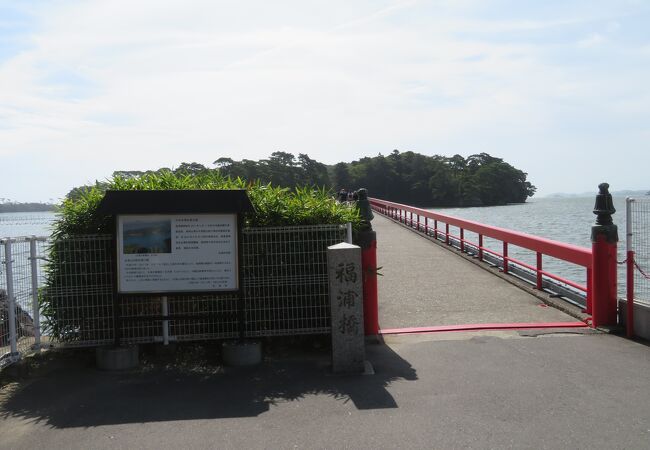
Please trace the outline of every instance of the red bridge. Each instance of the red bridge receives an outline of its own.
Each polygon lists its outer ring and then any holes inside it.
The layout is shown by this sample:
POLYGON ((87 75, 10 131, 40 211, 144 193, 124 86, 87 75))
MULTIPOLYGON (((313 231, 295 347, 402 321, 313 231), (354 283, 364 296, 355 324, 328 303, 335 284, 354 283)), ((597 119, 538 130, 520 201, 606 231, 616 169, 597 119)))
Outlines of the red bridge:
POLYGON ((378 237, 377 264, 380 268, 378 280, 379 292, 379 323, 382 334, 430 331, 576 327, 617 325, 616 284, 616 244, 607 242, 604 236, 598 236, 592 248, 586 248, 450 216, 407 205, 371 198, 370 203, 375 213, 373 225, 378 237), (543 258, 555 258, 580 267, 586 271, 586 286, 545 270, 543 266, 543 258), (508 255, 510 245, 528 251, 535 256, 536 264, 532 265, 508 255), (483 244, 486 238, 500 242, 500 252, 483 244), (450 250, 459 256, 450 258, 450 250))

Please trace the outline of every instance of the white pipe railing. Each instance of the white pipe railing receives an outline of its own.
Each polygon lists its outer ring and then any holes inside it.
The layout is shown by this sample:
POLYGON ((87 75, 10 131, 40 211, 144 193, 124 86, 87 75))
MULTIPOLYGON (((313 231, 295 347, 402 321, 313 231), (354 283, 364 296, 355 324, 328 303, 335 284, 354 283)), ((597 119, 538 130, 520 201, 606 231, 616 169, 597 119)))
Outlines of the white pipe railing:
POLYGON ((11 238, 4 241, 5 249, 5 261, 6 283, 8 314, 8 330, 9 336, 8 340, 10 345, 10 358, 14 358, 17 354, 16 314, 16 305, 14 292, 13 273, 12 242, 11 238))
POLYGON ((33 236, 29 239, 30 247, 30 262, 31 278, 32 300, 32 316, 34 332, 34 349, 36 350, 40 349, 41 341, 40 316, 39 300, 38 271, 37 240, 39 239, 35 236, 33 236))

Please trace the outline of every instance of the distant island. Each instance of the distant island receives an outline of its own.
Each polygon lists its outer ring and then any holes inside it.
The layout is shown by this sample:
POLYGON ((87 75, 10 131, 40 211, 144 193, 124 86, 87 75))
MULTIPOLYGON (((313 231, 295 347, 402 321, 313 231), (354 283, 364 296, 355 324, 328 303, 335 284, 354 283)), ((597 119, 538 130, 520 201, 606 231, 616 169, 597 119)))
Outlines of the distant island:
POLYGON ((1 203, 0 204, 0 213, 32 212, 47 212, 56 210, 56 206, 48 203, 30 202, 23 203, 19 202, 6 201, 1 203))
MULTIPOLYGON (((126 178, 139 177, 147 173, 163 174, 168 172, 190 176, 212 172, 229 177, 289 188, 308 186, 328 189, 333 193, 342 190, 350 191, 366 187, 370 196, 392 201, 425 207, 458 206, 487 206, 523 203, 535 193, 536 189, 527 179, 527 174, 501 159, 485 153, 479 153, 464 157, 458 154, 450 157, 436 155, 430 156, 408 151, 394 150, 387 155, 379 154, 373 157, 365 157, 355 161, 326 165, 301 153, 297 157, 290 153, 278 151, 272 153, 268 159, 236 161, 227 157, 220 157, 214 161, 215 168, 210 168, 198 163, 182 163, 175 169, 164 168, 148 171, 116 171, 112 176, 126 178)), ((80 186, 70 191, 66 197, 73 199, 88 192, 90 186, 80 186)), ((103 190, 107 184, 97 181, 95 187, 103 190)))
MULTIPOLYGON (((595 196, 599 192, 595 188, 593 192, 573 193, 555 193, 544 196, 547 198, 568 198, 587 197, 591 197, 595 196)), ((650 195, 650 191, 644 190, 621 190, 617 191, 611 191, 612 196, 617 197, 642 197, 650 195)))

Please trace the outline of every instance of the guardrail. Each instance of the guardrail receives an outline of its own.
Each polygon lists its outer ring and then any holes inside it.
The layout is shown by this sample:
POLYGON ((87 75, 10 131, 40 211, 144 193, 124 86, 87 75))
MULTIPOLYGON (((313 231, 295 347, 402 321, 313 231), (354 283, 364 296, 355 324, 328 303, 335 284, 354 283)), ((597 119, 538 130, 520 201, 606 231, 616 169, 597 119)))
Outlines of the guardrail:
POLYGON ((591 249, 489 225, 434 212, 411 206, 371 197, 370 202, 373 210, 426 234, 449 245, 454 245, 464 252, 472 251, 479 260, 499 265, 504 273, 512 273, 530 281, 540 290, 553 285, 558 294, 568 298, 590 313, 593 293, 592 283, 593 253, 591 249), (545 270, 543 266, 543 255, 554 258, 583 267, 586 271, 586 286, 545 270), (536 264, 532 265, 508 255, 508 248, 512 245, 535 252, 536 264), (502 251, 499 252, 484 246, 484 238, 491 238, 502 242, 502 251), (478 242, 469 241, 464 234, 469 231, 478 234, 478 242))

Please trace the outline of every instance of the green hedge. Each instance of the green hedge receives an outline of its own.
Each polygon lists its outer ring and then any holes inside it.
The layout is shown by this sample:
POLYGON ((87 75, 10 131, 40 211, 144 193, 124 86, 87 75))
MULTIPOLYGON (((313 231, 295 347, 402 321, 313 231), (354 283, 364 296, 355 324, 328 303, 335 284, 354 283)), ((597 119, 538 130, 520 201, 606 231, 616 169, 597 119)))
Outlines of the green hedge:
POLYGON ((351 222, 356 230, 360 222, 357 209, 335 201, 330 191, 322 188, 300 187, 293 189, 283 188, 257 182, 248 182, 239 178, 233 179, 221 175, 216 170, 194 175, 175 174, 169 171, 155 173, 148 173, 138 177, 128 178, 116 177, 98 186, 86 190, 76 198, 70 198, 63 201, 60 211, 60 219, 55 223, 53 235, 54 240, 90 234, 100 234, 111 233, 113 225, 110 218, 97 213, 97 208, 104 195, 105 190, 203 190, 246 189, 256 212, 245 217, 245 226, 284 226, 346 223, 351 222))
MULTIPOLYGON (((307 187, 292 189, 282 188, 257 182, 249 183, 239 178, 233 179, 220 175, 216 170, 194 175, 186 175, 163 171, 156 173, 148 173, 138 177, 117 177, 91 188, 81 191, 80 195, 65 200, 61 206, 59 219, 55 224, 46 275, 46 286, 41 297, 42 309, 47 319, 48 332, 61 341, 68 342, 104 341, 112 336, 112 300, 105 287, 113 282, 108 275, 112 269, 110 242, 105 240, 78 240, 86 235, 109 234, 113 232, 114 223, 111 217, 99 214, 97 210, 106 190, 193 190, 246 189, 256 212, 245 216, 245 227, 258 227, 352 223, 355 230, 361 225, 357 208, 336 202, 328 190, 307 187)), ((314 249, 314 257, 318 254, 323 249, 314 249)), ((283 326, 279 323, 273 327, 283 326)))

